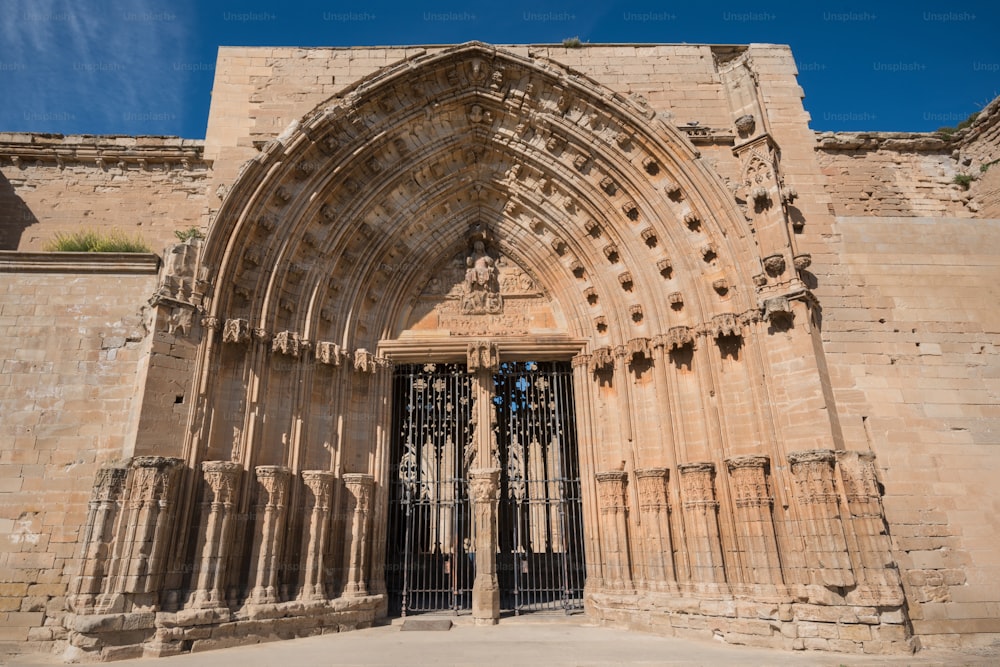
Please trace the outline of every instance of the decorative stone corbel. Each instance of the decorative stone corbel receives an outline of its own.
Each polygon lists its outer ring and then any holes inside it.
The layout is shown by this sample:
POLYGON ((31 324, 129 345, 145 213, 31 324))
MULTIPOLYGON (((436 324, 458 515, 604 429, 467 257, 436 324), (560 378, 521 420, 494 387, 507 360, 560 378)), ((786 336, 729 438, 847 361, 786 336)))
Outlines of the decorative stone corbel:
POLYGON ((767 274, 775 278, 785 272, 786 264, 784 256, 780 254, 774 254, 764 258, 762 263, 767 274))
POLYGON ((316 343, 315 354, 316 359, 319 363, 332 366, 340 366, 347 356, 347 352, 341 348, 338 344, 326 341, 320 341, 316 343))
POLYGON ((238 319, 226 319, 223 329, 223 343, 243 344, 249 341, 251 337, 251 328, 248 320, 236 318, 238 319))
POLYGON ((784 326, 790 324, 794 317, 794 312, 789 300, 786 296, 779 296, 770 298, 765 300, 763 306, 763 316, 773 324, 784 326))
POLYGON ((375 359, 375 355, 364 348, 358 348, 354 354, 354 370, 363 373, 375 373, 377 365, 375 359))
POLYGON ((301 341, 297 332, 289 331, 283 331, 276 334, 272 341, 272 351, 295 358, 299 357, 301 346, 301 341))
POLYGON ((722 313, 713 317, 708 329, 713 338, 717 339, 724 336, 741 336, 742 334, 740 323, 736 315, 732 313, 722 313))
POLYGON ((589 364, 589 370, 593 373, 597 373, 613 369, 614 367, 614 355, 611 347, 606 346, 595 349, 590 357, 589 364))

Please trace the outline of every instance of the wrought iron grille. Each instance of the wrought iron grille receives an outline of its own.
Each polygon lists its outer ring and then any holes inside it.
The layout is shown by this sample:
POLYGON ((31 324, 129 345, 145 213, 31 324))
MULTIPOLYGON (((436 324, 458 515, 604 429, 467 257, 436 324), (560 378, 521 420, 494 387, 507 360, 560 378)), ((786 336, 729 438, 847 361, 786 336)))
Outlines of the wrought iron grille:
POLYGON ((474 569, 471 564, 471 515, 465 470, 465 455, 473 451, 471 437, 472 382, 463 365, 428 364, 397 366, 394 379, 394 418, 393 467, 390 491, 386 583, 395 612, 405 616, 407 612, 469 609, 474 569))
MULTIPOLYGON (((468 466, 475 447, 472 421, 473 383, 464 366, 455 364, 397 365, 394 380, 394 430, 387 541, 386 578, 391 613, 403 615, 427 611, 460 611, 470 609, 475 569, 475 536, 467 485, 468 466)), ((505 362, 494 377, 497 452, 501 467, 497 567, 502 609, 518 612, 546 609, 581 610, 585 575, 578 461, 574 422, 571 368, 565 362, 505 362)))
POLYGON ((516 612, 550 609, 569 611, 582 608, 585 571, 579 473, 570 364, 563 362, 504 362, 494 379, 496 394, 494 400, 497 407, 497 438, 501 469, 500 499, 498 511, 499 540, 498 575, 501 592, 501 607, 516 612))

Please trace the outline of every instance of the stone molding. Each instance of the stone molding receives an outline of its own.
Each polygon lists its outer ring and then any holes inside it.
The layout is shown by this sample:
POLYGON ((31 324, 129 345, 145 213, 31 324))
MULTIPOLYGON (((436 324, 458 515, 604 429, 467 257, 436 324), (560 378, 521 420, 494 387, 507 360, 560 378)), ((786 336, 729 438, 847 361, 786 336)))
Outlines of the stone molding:
POLYGON ((11 273, 32 272, 47 273, 150 274, 157 275, 160 265, 160 257, 152 253, 110 253, 88 252, 44 252, 0 251, 0 273, 11 273))
POLYGON ((1 133, 0 138, 0 158, 18 166, 34 163, 50 164, 62 168, 69 165, 91 165, 99 168, 122 167, 136 167, 145 169, 155 164, 162 164, 169 168, 178 167, 188 170, 212 167, 212 161, 203 159, 204 141, 165 136, 140 137, 96 135, 50 135, 34 133, 1 133))

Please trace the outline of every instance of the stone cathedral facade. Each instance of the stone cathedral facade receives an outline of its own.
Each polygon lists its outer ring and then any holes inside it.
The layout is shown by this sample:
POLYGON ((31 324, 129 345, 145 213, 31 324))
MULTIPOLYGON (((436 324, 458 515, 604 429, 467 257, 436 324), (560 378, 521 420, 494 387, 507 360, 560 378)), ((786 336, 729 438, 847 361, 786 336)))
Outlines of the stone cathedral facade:
POLYGON ((453 612, 493 625, 506 613, 578 612, 603 623, 751 645, 873 653, 990 645, 1000 632, 995 487, 998 323, 995 311, 1000 262, 997 104, 956 135, 814 133, 809 127, 788 48, 688 46, 501 47, 472 43, 448 48, 221 49, 206 140, 0 134, 4 355, 0 513, 10 546, 0 557, 3 640, 15 650, 58 651, 71 660, 155 656, 363 627, 388 616, 453 612), (42 253, 45 236, 81 226, 86 218, 99 227, 139 230, 163 256, 42 253), (177 244, 175 230, 202 229, 177 244))

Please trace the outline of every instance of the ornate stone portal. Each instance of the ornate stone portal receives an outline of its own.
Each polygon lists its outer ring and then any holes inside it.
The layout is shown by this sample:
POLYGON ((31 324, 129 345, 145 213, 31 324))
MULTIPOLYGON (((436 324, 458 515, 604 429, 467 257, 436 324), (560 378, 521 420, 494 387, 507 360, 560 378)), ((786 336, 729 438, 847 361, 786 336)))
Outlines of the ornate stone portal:
MULTIPOLYGON (((501 612, 496 564, 497 490, 505 473, 497 460, 492 374, 504 360, 572 360, 586 567, 586 611, 597 620, 701 636, 709 627, 729 642, 884 652, 908 649, 902 593, 887 543, 872 459, 833 427, 821 348, 814 344, 817 303, 799 274, 806 269, 792 237, 776 144, 753 95, 733 114, 734 133, 681 131, 637 98, 618 96, 574 71, 476 43, 415 56, 317 107, 247 163, 225 197, 193 267, 182 261, 174 268, 199 280, 165 274, 162 293, 184 296, 182 305, 154 301, 154 308, 203 310, 201 322, 178 317, 169 335, 190 337, 196 348, 188 424, 170 459, 138 457, 97 477, 72 605, 73 648, 106 658, 133 654, 160 655, 237 643, 248 634, 305 635, 368 624, 386 612, 387 487, 410 470, 391 460, 394 364, 464 363, 472 375, 474 440, 464 454, 475 520, 473 618, 494 623, 501 612), (734 141, 733 156, 744 166, 737 201, 694 146, 734 141), (770 397, 780 391, 797 397, 779 411, 770 397)), ((147 446, 141 421, 134 450, 147 446)), ((148 384, 166 371, 150 367, 148 384)))

